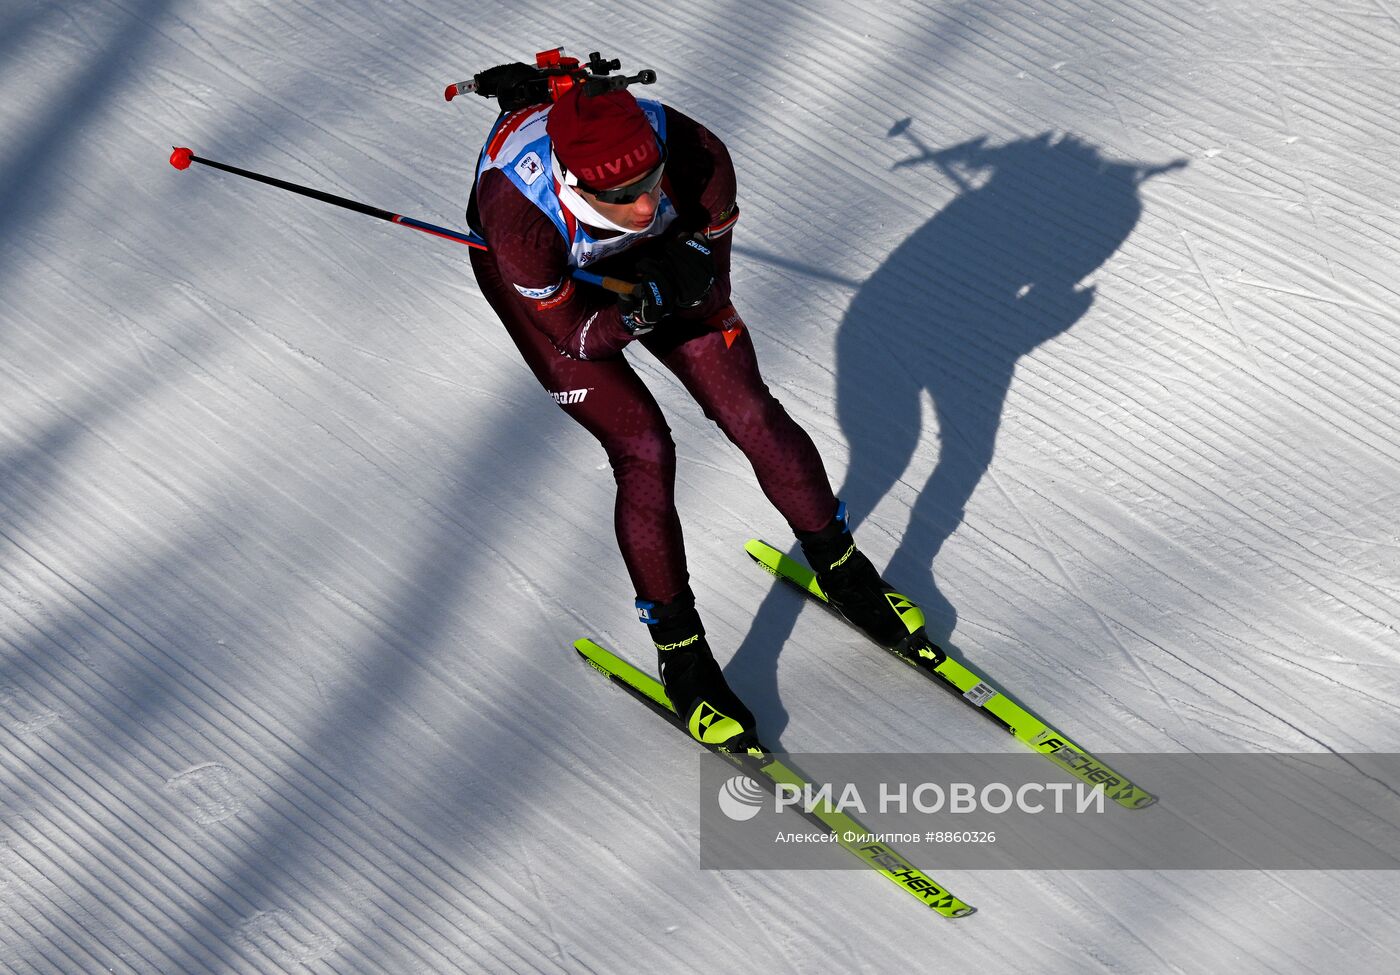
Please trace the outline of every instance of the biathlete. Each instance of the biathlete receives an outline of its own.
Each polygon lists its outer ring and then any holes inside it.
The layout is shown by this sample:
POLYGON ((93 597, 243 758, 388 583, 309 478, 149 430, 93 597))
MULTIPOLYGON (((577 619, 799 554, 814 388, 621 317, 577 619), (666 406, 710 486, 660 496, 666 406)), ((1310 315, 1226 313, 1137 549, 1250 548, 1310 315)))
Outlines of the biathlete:
MULTIPOLYGON (((724 144, 705 127, 668 105, 636 98, 623 87, 592 94, 578 83, 546 101, 520 105, 501 98, 503 110, 491 128, 479 158, 468 214, 469 224, 490 246, 470 254, 477 282, 530 369, 563 410, 602 444, 616 480, 615 526, 619 547, 636 593, 636 607, 658 652, 661 683, 693 737, 716 750, 740 751, 758 748, 753 715, 728 685, 709 647, 691 587, 674 492, 676 456, 671 433, 657 403, 621 353, 638 342, 678 378, 700 407, 749 460, 761 488, 795 533, 824 593, 847 618, 884 646, 894 646, 911 634, 909 607, 856 547, 813 440, 773 396, 762 379, 750 336, 730 297, 731 236, 738 217, 735 170, 724 144), (572 278, 578 268, 639 284, 632 294, 617 294, 572 278)), ((483 73, 501 93, 538 70, 519 63, 483 73)))

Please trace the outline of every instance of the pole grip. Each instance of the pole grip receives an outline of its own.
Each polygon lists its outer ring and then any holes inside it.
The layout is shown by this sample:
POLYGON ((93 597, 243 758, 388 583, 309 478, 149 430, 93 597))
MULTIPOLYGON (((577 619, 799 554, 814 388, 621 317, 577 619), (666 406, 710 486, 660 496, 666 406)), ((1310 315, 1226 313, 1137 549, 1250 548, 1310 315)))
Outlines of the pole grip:
POLYGON ((577 280, 600 287, 617 294, 631 294, 635 292, 638 286, 632 283, 615 277, 598 275, 585 271, 576 269, 571 275, 577 280))

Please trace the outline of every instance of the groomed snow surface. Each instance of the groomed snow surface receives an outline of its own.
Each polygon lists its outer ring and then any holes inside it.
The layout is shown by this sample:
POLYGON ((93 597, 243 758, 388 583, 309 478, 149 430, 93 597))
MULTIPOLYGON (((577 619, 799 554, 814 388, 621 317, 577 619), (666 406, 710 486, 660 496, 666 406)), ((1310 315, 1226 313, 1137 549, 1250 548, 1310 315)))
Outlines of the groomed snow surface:
MULTIPOLYGON (((981 910, 967 921, 940 921, 871 872, 703 872, 698 865, 697 750, 583 666, 567 648, 585 633, 650 662, 611 529, 613 483, 600 448, 537 387, 475 287, 464 248, 206 169, 167 166, 171 145, 460 229, 472 163, 494 110, 479 99, 441 100, 445 84, 556 44, 658 71, 655 93, 725 138, 740 172, 734 291, 772 388, 815 439, 874 559, 928 608, 936 636, 1095 751, 1392 751, 1399 748, 1400 471, 1400 245, 1400 6, 1392 0, 890 2, 647 3, 10 0, 0 11, 0 967, 7 973, 891 972, 1296 973, 1400 971, 1399 878, 1388 872, 964 872, 937 875, 981 910)), ((744 539, 791 540, 742 458, 646 353, 630 354, 673 425, 693 581, 713 645, 771 741, 790 751, 1013 751, 1018 744, 746 565, 744 539)))

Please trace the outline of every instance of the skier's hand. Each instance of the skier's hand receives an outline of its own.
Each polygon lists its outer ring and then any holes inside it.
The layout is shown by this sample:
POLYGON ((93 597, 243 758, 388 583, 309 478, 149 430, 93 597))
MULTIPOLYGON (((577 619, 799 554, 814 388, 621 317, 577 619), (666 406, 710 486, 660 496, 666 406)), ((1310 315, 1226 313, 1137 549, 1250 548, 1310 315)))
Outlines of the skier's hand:
POLYGON ((645 334, 665 317, 678 311, 695 307, 703 302, 714 282, 714 259, 710 248, 703 238, 696 236, 670 238, 663 243, 661 253, 642 259, 637 263, 636 270, 641 279, 635 292, 618 297, 625 324, 633 334, 645 334))
POLYGON ((668 262, 674 281, 677 306, 682 309, 697 307, 704 301, 714 283, 715 265, 713 254, 708 242, 701 236, 697 235, 669 238, 664 245, 664 261, 668 262))

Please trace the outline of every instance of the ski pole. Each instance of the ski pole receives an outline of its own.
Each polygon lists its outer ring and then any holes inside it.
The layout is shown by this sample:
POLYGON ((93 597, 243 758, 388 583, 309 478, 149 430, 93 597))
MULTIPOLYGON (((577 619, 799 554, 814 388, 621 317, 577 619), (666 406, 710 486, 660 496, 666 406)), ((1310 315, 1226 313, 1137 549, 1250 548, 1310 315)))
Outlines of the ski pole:
MULTIPOLYGON (((178 170, 185 170, 194 162, 331 204, 485 251, 489 249, 487 242, 480 236, 472 232, 462 233, 333 194, 235 167, 196 155, 188 147, 174 147, 169 163, 178 170)), ((612 277, 602 276, 576 269, 572 274, 575 279, 621 294, 631 294, 637 285, 612 277)))

